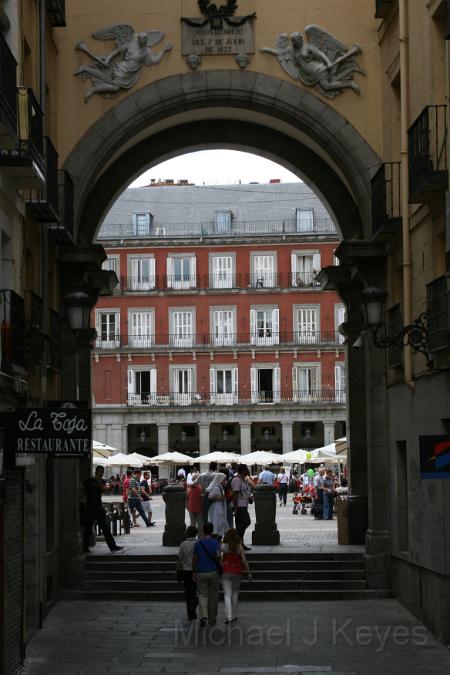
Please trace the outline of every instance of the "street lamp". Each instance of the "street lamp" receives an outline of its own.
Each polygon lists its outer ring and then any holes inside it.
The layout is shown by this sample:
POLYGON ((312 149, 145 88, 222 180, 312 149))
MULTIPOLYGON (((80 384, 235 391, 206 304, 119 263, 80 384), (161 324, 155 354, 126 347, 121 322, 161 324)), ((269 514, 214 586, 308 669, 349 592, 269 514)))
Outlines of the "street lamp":
POLYGON ((146 438, 146 432, 143 430, 139 435, 141 442, 144 443, 146 438))
POLYGON ((428 368, 433 369, 433 362, 429 354, 427 316, 425 312, 419 315, 419 317, 411 324, 404 326, 393 336, 389 335, 379 336, 379 330, 383 324, 384 308, 388 295, 383 289, 373 286, 369 286, 362 291, 361 296, 363 313, 366 326, 371 333, 374 346, 381 349, 388 349, 392 347, 404 349, 407 345, 426 356, 428 368))
POLYGON ((226 441, 228 440, 228 436, 229 436, 227 429, 224 429, 222 433, 223 440, 226 441))
POLYGON ((65 296, 63 301, 66 309, 66 314, 69 326, 75 332, 89 330, 90 326, 90 319, 91 301, 87 293, 80 290, 70 292, 70 293, 65 296))
POLYGON ((183 429, 181 432, 180 437, 182 442, 184 442, 186 441, 187 435, 186 431, 183 429))

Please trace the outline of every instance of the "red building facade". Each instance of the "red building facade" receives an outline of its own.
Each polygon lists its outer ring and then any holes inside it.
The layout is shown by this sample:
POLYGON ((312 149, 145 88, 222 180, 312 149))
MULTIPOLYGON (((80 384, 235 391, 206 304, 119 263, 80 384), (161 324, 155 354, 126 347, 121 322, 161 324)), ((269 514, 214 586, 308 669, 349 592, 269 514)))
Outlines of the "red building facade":
POLYGON ((287 452, 298 447, 315 448, 345 433, 345 368, 343 343, 337 327, 344 320, 342 303, 334 292, 322 291, 315 278, 321 267, 335 264, 334 253, 338 239, 332 222, 316 196, 302 183, 289 185, 220 186, 200 189, 195 186, 163 186, 127 190, 108 215, 98 235, 108 254, 107 268, 116 272, 120 282, 113 296, 102 298, 95 308, 96 343, 93 355, 94 437, 127 451, 153 455, 175 449, 196 456, 218 449, 245 453, 257 449, 287 452))

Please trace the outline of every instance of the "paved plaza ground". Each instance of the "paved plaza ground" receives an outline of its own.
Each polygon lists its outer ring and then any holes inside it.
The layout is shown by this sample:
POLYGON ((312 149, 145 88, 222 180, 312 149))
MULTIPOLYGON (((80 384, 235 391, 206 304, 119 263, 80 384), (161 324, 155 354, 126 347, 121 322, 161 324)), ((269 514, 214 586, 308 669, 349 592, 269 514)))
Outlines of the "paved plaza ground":
MULTIPOLYGON (((255 552, 261 552, 291 550, 306 552, 361 552, 365 549, 360 546, 340 546, 337 542, 337 521, 317 521, 310 515, 292 515, 292 495, 288 495, 288 507, 281 507, 277 505, 277 525, 280 532, 281 545, 272 547, 260 546, 254 547, 255 552)), ((129 535, 117 537, 117 543, 125 547, 125 552, 136 555, 164 553, 172 553, 178 549, 162 547, 162 536, 164 529, 164 513, 165 505, 160 495, 155 495, 153 499, 153 518, 156 522, 156 526, 152 528, 146 528, 142 520, 138 519, 141 527, 131 530, 129 535)), ((249 507, 252 524, 246 532, 245 543, 251 546, 251 535, 255 521, 254 506, 249 507)), ((104 543, 98 543, 91 551, 96 554, 109 554, 109 550, 104 543)), ((118 502, 119 497, 106 497, 103 501, 118 502)), ((190 523, 186 513, 186 524, 190 523)))

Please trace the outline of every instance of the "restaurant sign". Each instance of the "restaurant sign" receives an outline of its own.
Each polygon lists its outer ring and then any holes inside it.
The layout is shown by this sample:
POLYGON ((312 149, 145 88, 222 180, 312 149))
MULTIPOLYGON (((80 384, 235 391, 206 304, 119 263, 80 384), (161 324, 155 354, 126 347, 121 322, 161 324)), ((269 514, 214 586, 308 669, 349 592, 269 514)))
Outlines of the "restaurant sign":
POLYGON ((91 409, 67 408, 45 408, 39 409, 25 408, 17 409, 11 417, 8 437, 13 446, 16 453, 46 454, 58 456, 83 456, 88 455, 91 449, 92 428, 91 409))

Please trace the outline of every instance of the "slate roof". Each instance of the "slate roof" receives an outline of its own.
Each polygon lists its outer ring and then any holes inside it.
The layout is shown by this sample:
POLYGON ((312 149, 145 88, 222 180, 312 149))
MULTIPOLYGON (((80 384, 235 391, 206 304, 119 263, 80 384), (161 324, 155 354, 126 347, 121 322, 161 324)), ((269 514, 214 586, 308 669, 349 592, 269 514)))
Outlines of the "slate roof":
POLYGON ((233 221, 272 221, 293 220, 296 208, 313 208, 315 221, 329 221, 330 217, 319 199, 309 187, 302 182, 297 183, 224 185, 210 186, 186 186, 182 185, 129 188, 123 192, 105 218, 102 227, 113 224, 132 225, 134 213, 143 213, 150 212, 153 216, 153 225, 180 224, 187 225, 214 222, 216 211, 231 210, 233 221))

